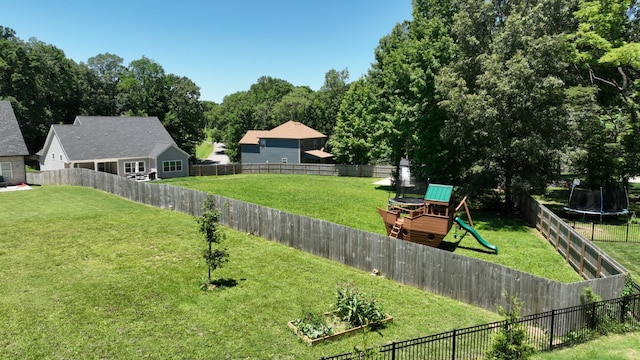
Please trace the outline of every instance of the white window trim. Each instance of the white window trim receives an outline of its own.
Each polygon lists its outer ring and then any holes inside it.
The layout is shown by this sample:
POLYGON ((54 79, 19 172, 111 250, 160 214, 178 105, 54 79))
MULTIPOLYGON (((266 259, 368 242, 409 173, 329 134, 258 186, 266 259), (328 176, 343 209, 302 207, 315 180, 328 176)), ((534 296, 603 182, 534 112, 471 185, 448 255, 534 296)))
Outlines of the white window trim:
POLYGON ((143 161, 128 161, 123 163, 124 167, 125 174, 130 174, 134 173, 145 172, 145 162, 143 161), (127 171, 128 164, 129 166, 131 171, 127 171))
POLYGON ((0 176, 2 176, 4 180, 4 181, 8 181, 8 180, 13 178, 12 163, 10 162, 0 162, 0 176), (2 167, 6 164, 8 164, 8 168, 9 176, 4 176, 4 172, 2 171, 2 167))
POLYGON ((182 172, 183 170, 182 164, 182 160, 167 160, 162 162, 162 166, 163 172, 167 173, 170 172, 182 172))

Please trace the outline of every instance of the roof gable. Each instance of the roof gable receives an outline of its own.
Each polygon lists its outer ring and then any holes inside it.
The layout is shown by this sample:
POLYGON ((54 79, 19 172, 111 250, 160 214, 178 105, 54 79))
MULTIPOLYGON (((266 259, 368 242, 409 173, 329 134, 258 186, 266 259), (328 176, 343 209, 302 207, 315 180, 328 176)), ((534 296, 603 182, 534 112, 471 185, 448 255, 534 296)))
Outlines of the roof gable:
POLYGON ((270 131, 256 130, 249 130, 241 139, 238 144, 253 145, 258 145, 259 143, 259 139, 265 137, 269 132, 270 131))
POLYGON ((239 142, 239 144, 254 145, 258 145, 261 138, 278 139, 292 139, 297 140, 312 139, 325 138, 325 135, 299 122, 292 121, 288 121, 270 130, 248 130, 239 142))
POLYGON ((139 157, 152 157, 158 150, 176 144, 157 117, 117 117, 95 116, 78 116, 72 125, 52 125, 52 130, 58 138, 63 147, 70 161, 100 159, 126 158, 139 157))
POLYGON ((9 101, 0 101, 0 135, 0 156, 24 156, 29 155, 29 153, 18 123, 16 116, 9 101))
POLYGON ((273 129, 268 132, 264 137, 270 138, 283 139, 308 139, 323 138, 327 136, 299 122, 292 121, 288 121, 273 129))

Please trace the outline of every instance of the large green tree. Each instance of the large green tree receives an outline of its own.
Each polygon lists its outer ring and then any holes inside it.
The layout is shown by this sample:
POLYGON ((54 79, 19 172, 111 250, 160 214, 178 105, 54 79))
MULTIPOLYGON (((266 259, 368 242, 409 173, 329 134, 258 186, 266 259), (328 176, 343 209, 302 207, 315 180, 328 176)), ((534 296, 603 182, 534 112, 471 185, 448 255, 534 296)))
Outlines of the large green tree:
POLYGON ((456 14, 453 29, 460 52, 456 61, 439 75, 439 90, 443 95, 442 107, 448 111, 452 120, 446 123, 443 134, 464 150, 465 176, 469 191, 485 192, 498 186, 504 190, 506 208, 512 207, 512 191, 516 189, 529 189, 543 186, 552 175, 560 153, 569 137, 562 75, 570 65, 562 55, 569 52, 570 45, 563 32, 571 25, 564 22, 561 15, 570 10, 559 1, 543 1, 533 4, 526 1, 494 2, 479 2, 470 0, 462 3, 460 11, 456 14), (468 31, 474 31, 475 39, 469 37, 468 31))
POLYGON ((414 167, 413 174, 420 178, 452 178, 446 174, 455 174, 457 160, 455 148, 446 144, 440 134, 446 119, 446 113, 440 109, 438 95, 435 90, 436 75, 442 67, 450 62, 455 51, 448 27, 450 21, 452 5, 444 1, 418 1, 414 3, 413 20, 396 24, 389 35, 383 37, 375 51, 375 60, 367 76, 351 89, 343 101, 333 139, 329 142, 339 161, 357 163, 385 160, 398 167, 402 157, 409 157, 414 167), (358 152, 348 155, 348 150, 358 152))
MULTIPOLYGON (((598 87, 597 101, 603 111, 595 120, 607 129, 604 133, 610 134, 606 143, 617 146, 597 147, 581 147, 575 165, 576 170, 592 181, 614 182, 640 174, 640 84, 640 44, 637 30, 640 29, 638 23, 639 5, 636 0, 581 0, 575 15, 578 23, 578 30, 569 36, 575 45, 574 64, 585 85, 598 87), (617 166, 604 167, 599 169, 586 166, 588 159, 597 159, 613 163, 618 162, 617 166)), ((595 132, 594 137, 600 137, 601 133, 595 132)))
POLYGON ((196 145, 200 144, 205 137, 204 130, 206 126, 203 103, 199 100, 200 94, 200 88, 192 81, 188 78, 170 74, 166 76, 167 88, 167 107, 163 123, 165 127, 182 149, 193 156, 195 156, 196 145))
POLYGON ((18 38, 12 29, 0 27, 0 98, 11 100, 30 154, 34 153, 41 148, 51 124, 69 121, 76 115, 79 104, 77 98, 75 82, 75 67, 73 62, 65 57, 63 51, 53 46, 34 39, 24 42, 18 38))
MULTIPOLYGON (((280 124, 281 118, 276 120, 274 110, 278 108, 278 103, 288 94, 293 91, 294 86, 285 80, 263 76, 245 92, 239 92, 226 96, 221 105, 217 116, 224 119, 227 125, 225 131, 224 140, 227 150, 227 154, 232 161, 240 161, 240 147, 239 142, 248 130, 268 130, 280 124)), ((287 115, 291 115, 289 107, 283 105, 280 109, 287 115)), ((306 92, 302 88, 300 92, 306 92)))
POLYGON ((312 94, 312 102, 307 108, 306 114, 302 122, 327 136, 331 137, 337 121, 337 115, 341 105, 344 96, 349 88, 349 73, 347 69, 339 70, 331 69, 325 75, 325 80, 323 86, 316 92, 312 94))
POLYGON ((80 87, 79 94, 81 98, 81 113, 87 115, 95 115, 112 116, 120 114, 117 101, 118 93, 118 84, 125 75, 127 70, 123 65, 123 59, 117 55, 107 53, 100 54, 88 59, 87 63, 79 63, 77 71, 78 86, 80 87))
POLYGON ((179 147, 195 157, 195 148, 204 138, 205 119, 204 114, 204 109, 199 99, 200 95, 200 89, 194 82, 187 78, 165 73, 161 65, 150 59, 143 57, 141 59, 132 61, 127 70, 117 84, 118 93, 117 98, 120 112, 132 116, 157 116, 161 121, 176 142, 179 147))
POLYGON ((376 89, 364 77, 352 83, 348 91, 343 98, 341 106, 337 115, 337 121, 327 145, 334 156, 335 161, 339 163, 354 164, 358 165, 369 164, 388 157, 389 149, 385 147, 385 143, 380 143, 375 140, 376 135, 381 129, 376 115, 376 89))
POLYGON ((130 63, 124 75, 118 84, 118 104, 120 112, 132 116, 157 116, 162 121, 166 113, 166 106, 168 98, 168 86, 165 73, 163 67, 156 62, 143 56, 141 59, 135 60, 130 63))

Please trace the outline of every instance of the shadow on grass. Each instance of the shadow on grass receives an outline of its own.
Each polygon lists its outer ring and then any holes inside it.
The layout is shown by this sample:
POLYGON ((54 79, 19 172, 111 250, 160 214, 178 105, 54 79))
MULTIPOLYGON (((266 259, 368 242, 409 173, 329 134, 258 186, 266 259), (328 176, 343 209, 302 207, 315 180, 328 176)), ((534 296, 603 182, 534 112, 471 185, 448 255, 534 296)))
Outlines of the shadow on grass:
POLYGON ((529 232, 529 227, 525 223, 520 216, 513 214, 498 212, 478 212, 470 214, 475 222, 482 222, 481 226, 478 229, 480 233, 483 230, 498 231, 502 230, 514 232, 529 232))
MULTIPOLYGON (((207 286, 206 281, 203 285, 205 288, 206 286, 208 290, 223 290, 235 287, 238 285, 238 281, 234 279, 230 278, 222 278, 220 279, 216 279, 211 281, 211 283, 207 286)), ((240 279, 243 280, 247 280, 245 279, 240 279)))
POLYGON ((439 248, 443 250, 451 252, 455 252, 456 249, 462 249, 476 252, 481 253, 491 254, 494 255, 495 253, 494 251, 485 249, 481 249, 473 247, 469 247, 460 245, 462 238, 461 239, 455 242, 443 241, 440 243, 439 248))

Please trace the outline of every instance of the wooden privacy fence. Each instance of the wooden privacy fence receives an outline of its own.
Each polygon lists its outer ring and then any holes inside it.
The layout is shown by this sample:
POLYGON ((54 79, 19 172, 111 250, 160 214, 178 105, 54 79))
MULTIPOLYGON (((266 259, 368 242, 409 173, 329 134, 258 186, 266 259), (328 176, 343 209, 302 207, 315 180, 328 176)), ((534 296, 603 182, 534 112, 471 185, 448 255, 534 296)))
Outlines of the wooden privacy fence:
MULTIPOLYGON (((604 299, 618 298, 625 284, 625 274, 604 275, 600 278, 567 284, 545 279, 496 264, 421 245, 320 220, 215 195, 216 205, 220 211, 220 222, 236 230, 252 234, 366 271, 377 269, 387 278, 490 310, 495 312, 497 304, 507 306, 503 291, 516 295, 524 302, 522 313, 527 315, 581 304, 581 294, 586 287, 590 287, 604 299)), ((168 185, 141 182, 110 174, 84 169, 67 169, 28 174, 27 181, 32 184, 49 185, 71 185, 95 188, 134 201, 162 208, 179 211, 196 216, 201 215, 201 205, 208 194, 200 191, 168 185)))
POLYGON ((193 176, 204 176, 227 175, 243 173, 296 174, 335 176, 366 177, 383 178, 392 176, 393 166, 352 165, 340 164, 297 164, 275 163, 266 163, 246 164, 199 164, 190 166, 190 174, 193 176))
POLYGON ((624 267, 587 239, 550 210, 528 195, 522 195, 519 200, 519 206, 526 220, 542 234, 577 272, 585 279, 600 278, 629 273, 624 267))

